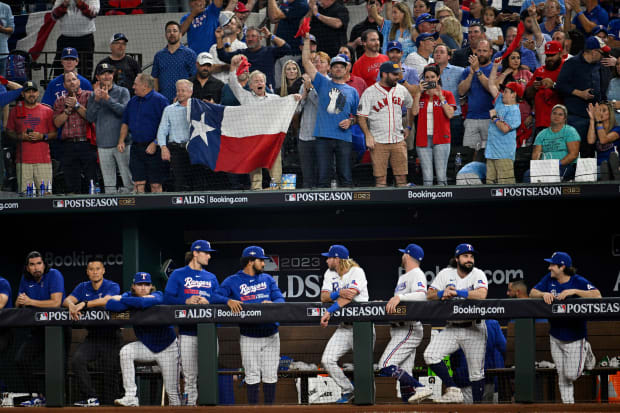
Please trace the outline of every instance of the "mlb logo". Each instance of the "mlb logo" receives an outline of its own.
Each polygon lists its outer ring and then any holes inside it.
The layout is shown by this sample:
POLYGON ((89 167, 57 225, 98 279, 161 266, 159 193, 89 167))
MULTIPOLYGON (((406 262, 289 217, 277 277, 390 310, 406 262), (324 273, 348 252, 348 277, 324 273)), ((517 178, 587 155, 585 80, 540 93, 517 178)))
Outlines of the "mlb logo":
POLYGON ((175 318, 187 318, 187 310, 175 310, 175 318))
POLYGON ((35 320, 38 321, 48 321, 49 319, 49 317, 48 312, 37 312, 35 315, 35 320))
POLYGON ((311 317, 320 316, 321 314, 321 309, 319 308, 308 308, 307 311, 307 316, 311 317))
POLYGON ((53 205, 54 208, 63 208, 65 207, 64 200, 54 200, 53 205))
POLYGON ((496 197, 502 197, 504 196, 504 192, 502 188, 497 188, 495 189, 491 189, 491 196, 496 197))
POLYGON ((554 304, 552 308, 552 312, 555 314, 565 314, 566 312, 566 304, 554 304))
POLYGON ((183 204, 183 197, 181 196, 177 197, 173 197, 172 200, 172 204, 174 205, 178 205, 183 204))
POLYGON ((264 271, 267 272, 275 272, 279 271, 279 256, 277 255, 269 255, 267 260, 265 260, 265 266, 264 271))
POLYGON ((294 194, 285 194, 285 201, 288 202, 296 202, 297 198, 296 199, 296 194, 292 193, 294 194))

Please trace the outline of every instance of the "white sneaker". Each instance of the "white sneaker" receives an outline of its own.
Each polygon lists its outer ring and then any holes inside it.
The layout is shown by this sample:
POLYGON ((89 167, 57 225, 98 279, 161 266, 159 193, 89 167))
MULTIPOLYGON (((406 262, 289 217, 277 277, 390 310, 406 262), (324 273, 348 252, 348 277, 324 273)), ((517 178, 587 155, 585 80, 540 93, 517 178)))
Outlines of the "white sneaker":
POLYGON ((442 397, 437 400, 438 403, 463 403, 464 399, 463 395, 461 391, 458 387, 449 387, 446 391, 442 397))
POLYGON ((586 341, 585 349, 586 353, 585 358, 585 369, 588 370, 592 370, 596 365, 596 359, 594 354, 593 353, 590 343, 586 341))
POLYGON ((433 392, 431 388, 425 387, 416 387, 415 392, 408 400, 409 403, 418 403, 432 396, 433 392))
POLYGON ((116 405, 128 407, 134 407, 139 406, 139 401, 137 397, 133 396, 124 396, 123 398, 114 400, 114 404, 116 405))

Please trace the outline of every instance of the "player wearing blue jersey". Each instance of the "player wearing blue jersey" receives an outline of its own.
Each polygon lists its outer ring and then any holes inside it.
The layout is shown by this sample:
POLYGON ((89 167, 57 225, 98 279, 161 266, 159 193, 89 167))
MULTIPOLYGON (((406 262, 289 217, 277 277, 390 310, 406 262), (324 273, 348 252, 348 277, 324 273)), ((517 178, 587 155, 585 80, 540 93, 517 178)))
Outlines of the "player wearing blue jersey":
MULTIPOLYGON (((6 308, 10 308, 13 306, 12 299, 11 300, 12 294, 11 287, 8 281, 4 278, 0 276, 0 309, 6 308)), ((8 348, 11 343, 13 334, 11 328, 0 329, 0 354, 3 354, 6 349, 8 348)))
MULTIPOLYGON (((47 308, 60 307, 64 297, 64 279, 61 273, 54 269, 48 268, 39 252, 33 251, 26 256, 26 263, 19 287, 15 307, 29 307, 47 308)), ((45 397, 38 391, 42 386, 32 373, 43 364, 43 356, 45 352, 45 330, 41 327, 31 329, 30 334, 22 344, 16 355, 16 363, 22 375, 26 392, 31 393, 38 393, 35 397, 20 404, 25 407, 44 406, 46 402, 45 397)))
MULTIPOLYGON (((585 319, 550 319, 550 342, 551 354, 558 373, 558 383, 563 403, 574 403, 574 389, 573 382, 580 377, 584 369, 591 370, 595 365, 595 358, 587 338, 587 323, 585 319)), ((543 298, 546 304, 551 304, 556 300, 561 301, 570 297, 595 298, 601 298, 601 292, 586 279, 576 273, 576 269, 572 265, 572 258, 565 252, 555 252, 550 258, 544 260, 549 263, 549 272, 530 292, 530 298, 543 298)))
MULTIPOLYGON (((188 265, 172 272, 165 288, 164 299, 165 304, 176 305, 196 305, 214 303, 225 303, 227 299, 214 293, 219 286, 218 280, 215 275, 203 269, 208 264, 211 257, 210 253, 215 251, 207 240, 198 240, 191 244, 190 250, 187 254, 186 261, 189 259, 188 265)), ((196 325, 179 325, 179 342, 181 354, 181 362, 185 385, 185 390, 188 394, 187 405, 195 405, 198 397, 197 385, 198 365, 198 352, 197 329, 196 325)))
MULTIPOLYGON (((247 384, 247 395, 249 404, 258 404, 259 384, 263 381, 263 392, 265 404, 274 404, 277 379, 277 373, 280 357, 280 342, 278 330, 278 323, 266 323, 264 324, 240 324, 240 344, 242 363, 245 370, 245 380, 247 384)), ((242 303, 276 303, 285 301, 283 296, 274 279, 268 274, 263 273, 265 265, 264 260, 268 258, 265 254, 263 248, 256 246, 249 246, 242 251, 241 264, 243 269, 225 279, 217 291, 220 295, 230 298, 228 304, 234 312, 240 311, 242 303)))
MULTIPOLYGON (((179 371, 178 345, 175 331, 172 325, 146 327, 140 326, 134 326, 134 331, 138 340, 122 347, 120 351, 120 358, 123 383, 125 394, 123 398, 114 401, 115 405, 126 406, 139 406, 139 401, 136 396, 137 388, 135 381, 135 371, 134 362, 156 362, 161 369, 164 386, 168 395, 169 404, 175 406, 180 405, 180 401, 178 385, 179 371)), ((114 296, 106 303, 106 309, 118 312, 134 309, 144 309, 163 303, 163 294, 155 290, 151 283, 151 274, 144 272, 138 272, 134 276, 131 292, 126 292, 121 296, 114 296)))
MULTIPOLYGON (((121 343, 120 331, 118 327, 87 327, 87 337, 77 348, 71 360, 71 366, 77 378, 79 391, 84 399, 75 403, 76 406, 87 407, 100 406, 100 401, 87 369, 89 362, 97 360, 101 367, 106 381, 103 390, 101 403, 111 405, 118 391, 118 382, 117 378, 118 366, 118 356, 121 343)), ((78 284, 73 291, 64 301, 63 306, 68 308, 72 319, 79 320, 82 313, 88 308, 104 307, 110 298, 120 294, 120 286, 115 282, 104 279, 105 269, 103 258, 99 256, 88 258, 86 272, 89 280, 78 284)))

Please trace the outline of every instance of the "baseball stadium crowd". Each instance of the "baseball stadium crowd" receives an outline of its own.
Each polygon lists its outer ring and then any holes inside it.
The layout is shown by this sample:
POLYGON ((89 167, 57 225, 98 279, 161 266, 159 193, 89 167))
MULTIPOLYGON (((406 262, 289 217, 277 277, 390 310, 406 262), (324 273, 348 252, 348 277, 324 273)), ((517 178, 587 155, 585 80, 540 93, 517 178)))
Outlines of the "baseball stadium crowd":
MULTIPOLYGON (((259 245, 246 247, 241 254, 240 270, 219 282, 217 276, 206 270, 214 250, 207 240, 195 240, 185 255, 185 266, 172 271, 162 292, 155 290, 150 273, 138 272, 133 276, 131 290, 122 294, 118 284, 106 278, 103 257, 92 256, 88 259, 86 273, 88 280, 80 283, 67 295, 62 273, 44 263, 41 253, 35 251, 28 253, 15 301, 9 282, 0 276, 0 308, 66 308, 72 320, 80 320, 89 309, 102 308, 115 312, 148 308, 158 304, 187 305, 226 304, 233 313, 239 313, 246 304, 283 303, 285 299, 275 279, 265 272, 265 261, 270 259, 259 245)), ((136 340, 123 345, 119 327, 107 325, 86 327, 88 335, 71 354, 71 368, 77 379, 79 392, 83 400, 75 402, 75 406, 90 407, 113 403, 122 406, 138 406, 135 363, 155 362, 159 366, 170 405, 196 405, 198 397, 198 341, 196 324, 155 326, 133 325, 136 340), (94 386, 87 366, 93 361, 104 373, 104 389, 94 386), (119 379, 119 369, 125 394, 120 398, 119 379), (185 396, 181 396, 179 378, 182 373, 185 396)), ((505 368, 506 339, 497 320, 468 320, 447 320, 441 332, 433 335, 423 354, 424 363, 440 378, 446 390, 433 398, 438 403, 464 403, 497 402, 498 378, 485 378, 486 369, 505 368), (449 372, 445 357, 450 357, 453 373, 449 372)), ((393 295, 385 304, 386 314, 397 314, 399 304, 412 301, 474 299, 486 300, 489 286, 485 272, 475 266, 477 252, 471 244, 458 244, 448 265, 429 282, 421 267, 424 257, 424 248, 412 243, 400 250, 402 272, 398 277, 393 295)), ((258 403, 261 382, 265 404, 274 404, 280 359, 279 323, 239 323, 240 351, 249 405, 258 403)), ((433 391, 413 376, 416 351, 423 339, 423 326, 419 320, 391 321, 390 338, 375 369, 379 376, 397 378, 399 395, 405 403, 417 403, 433 396, 433 391)), ((556 366, 562 403, 575 403, 573 383, 585 371, 594 368, 596 360, 587 338, 586 319, 551 319, 550 338, 551 355, 556 366)), ((332 304, 321 314, 320 325, 327 328, 332 314, 349 304, 369 301, 368 282, 364 271, 343 245, 332 245, 325 254, 327 267, 322 280, 321 302, 332 304)), ((573 297, 600 298, 601 292, 585 278, 577 274, 570 255, 564 252, 556 252, 546 260, 549 272, 529 291, 529 297, 544 300, 547 304, 573 297)), ((45 348, 45 327, 33 327, 16 352, 15 361, 25 391, 33 397, 20 404, 31 407, 46 405, 41 382, 34 372, 41 366, 45 348)), ((321 364, 340 391, 336 403, 349 403, 354 395, 354 386, 337 362, 354 347, 353 324, 344 322, 339 324, 323 350, 321 364)), ((511 298, 528 298, 527 287, 522 279, 514 279, 508 286, 507 295, 511 298)), ((13 333, 10 328, 0 332, 0 352, 6 352, 13 333)), ((71 326, 64 329, 66 352, 71 344, 71 326)), ((19 387, 16 380, 10 386, 19 387)))
MULTIPOLYGON (((62 175, 62 193, 75 194, 92 191, 91 181, 106 193, 207 190, 220 181, 219 189, 278 189, 284 172, 296 172, 298 188, 352 187, 354 165, 370 161, 375 186, 407 186, 421 172, 423 185, 447 185, 448 163, 459 150, 455 171, 480 183, 505 184, 530 181, 530 172, 516 167, 516 160, 555 160, 555 174, 567 181, 574 179, 579 159, 596 158, 595 174, 602 180, 620 179, 617 144, 620 133, 620 20, 616 2, 592 0, 494 0, 394 1, 366 0, 367 18, 351 22, 348 7, 340 0, 247 0, 189 0, 190 11, 179 20, 165 23, 166 47, 144 60, 153 64, 149 75, 126 52, 131 39, 119 32, 110 39, 110 55, 99 62, 93 62, 95 21, 101 7, 99 0, 55 0, 51 14, 60 24, 62 34, 57 41, 58 76, 48 84, 40 100, 37 84, 4 82, 11 91, 1 95, 0 104, 21 99, 10 111, 5 133, 16 145, 17 192, 24 193, 32 182, 36 190, 50 191, 54 179, 62 175), (204 165, 191 163, 186 144, 195 135, 186 109, 191 98, 223 105, 253 105, 294 94, 299 106, 283 143, 265 178, 260 167, 245 175, 213 171, 204 165), (249 13, 266 8, 267 18, 259 28, 246 26, 249 13)), ((10 7, 0 2, 0 52, 8 52, 7 40, 14 28, 10 7)), ((241 122, 260 123, 251 110, 241 122)), ((0 59, 0 72, 6 74, 6 59, 0 59)))

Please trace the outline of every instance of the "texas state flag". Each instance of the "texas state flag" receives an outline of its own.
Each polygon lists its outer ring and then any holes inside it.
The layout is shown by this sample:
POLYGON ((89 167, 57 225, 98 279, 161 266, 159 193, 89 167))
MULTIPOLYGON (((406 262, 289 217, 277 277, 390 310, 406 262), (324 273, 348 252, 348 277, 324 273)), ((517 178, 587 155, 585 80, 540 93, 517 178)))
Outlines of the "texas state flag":
POLYGON ((190 140, 187 147, 191 163, 208 165, 212 170, 243 174, 248 173, 258 168, 271 168, 280 150, 298 103, 292 95, 284 98, 276 97, 266 99, 257 104, 238 106, 224 106, 201 101, 194 98, 190 99, 188 106, 188 116, 190 123, 190 140))

